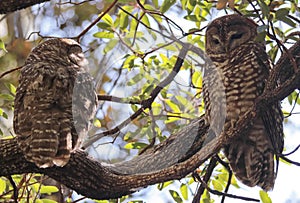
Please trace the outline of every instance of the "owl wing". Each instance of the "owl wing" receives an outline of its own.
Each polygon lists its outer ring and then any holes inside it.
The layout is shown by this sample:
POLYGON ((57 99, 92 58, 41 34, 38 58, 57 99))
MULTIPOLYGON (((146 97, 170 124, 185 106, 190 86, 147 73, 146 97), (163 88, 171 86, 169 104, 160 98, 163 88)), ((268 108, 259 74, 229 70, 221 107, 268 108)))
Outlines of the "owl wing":
MULTIPOLYGON (((271 105, 265 106, 263 108, 260 112, 260 117, 261 117, 268 137, 270 141, 274 151, 273 153, 276 155, 282 152, 284 143, 283 136, 283 114, 281 110, 280 103, 281 102, 278 102, 271 105)), ((269 57, 262 47, 257 46, 257 60, 260 65, 265 71, 262 73, 266 74, 264 84, 262 90, 263 91, 267 78, 268 80, 269 72, 271 71, 273 66, 269 57)), ((277 160, 276 171, 275 171, 277 174, 278 166, 278 158, 277 156, 277 160)))
POLYGON ((72 87, 74 82, 70 77, 69 73, 63 68, 59 69, 51 67, 33 67, 37 64, 30 66, 29 64, 24 66, 21 75, 19 89, 18 87, 15 102, 15 107, 14 128, 17 135, 18 142, 27 160, 33 162, 40 167, 48 167, 54 164, 61 166, 66 164, 70 156, 70 151, 72 147, 71 128, 72 108, 72 87))
MULTIPOLYGON (((261 110, 260 114, 264 124, 266 130, 270 140, 274 149, 274 153, 281 153, 283 149, 283 114, 281 110, 280 103, 281 102, 278 102, 271 105, 266 106, 261 110)), ((258 62, 263 69, 264 69, 263 74, 266 74, 265 79, 262 90, 263 91, 267 78, 268 80, 269 73, 272 69, 273 66, 269 57, 262 47, 257 46, 256 52, 258 62)))
POLYGON ((209 63, 205 68, 204 72, 203 81, 203 88, 202 86, 203 93, 203 97, 205 105, 205 115, 206 123, 207 121, 210 125, 210 131, 216 135, 220 135, 223 129, 226 117, 226 101, 225 88, 223 84, 222 78, 222 74, 218 68, 213 64, 209 63))
POLYGON ((96 111, 97 101, 97 96, 94 83, 92 78, 89 73, 85 72, 79 72, 76 79, 73 91, 72 111, 73 117, 73 131, 76 131, 75 136, 73 136, 73 143, 76 143, 76 145, 73 145, 73 150, 80 148, 84 138, 87 134, 87 132, 94 117, 96 111))

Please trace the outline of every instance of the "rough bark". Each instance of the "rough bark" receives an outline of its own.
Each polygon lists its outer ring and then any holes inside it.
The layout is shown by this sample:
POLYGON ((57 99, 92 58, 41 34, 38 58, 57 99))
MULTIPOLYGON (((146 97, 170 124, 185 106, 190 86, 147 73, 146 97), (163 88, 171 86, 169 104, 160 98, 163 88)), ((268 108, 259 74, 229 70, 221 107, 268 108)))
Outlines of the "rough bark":
POLYGON ((0 3, 0 14, 6 14, 12 12, 29 7, 33 5, 45 2, 51 0, 1 0, 0 3))
POLYGON ((27 173, 40 173, 45 174, 58 181, 70 188, 87 197, 98 199, 107 199, 120 197, 134 192, 149 185, 176 179, 181 179, 193 171, 206 160, 216 153, 221 149, 222 145, 230 141, 230 139, 246 129, 255 118, 256 112, 265 105, 283 99, 288 96, 291 92, 300 87, 300 40, 290 49, 290 54, 294 59, 296 63, 296 68, 290 60, 286 53, 282 56, 271 74, 267 87, 272 87, 276 82, 279 76, 285 75, 281 78, 279 87, 265 92, 262 96, 257 99, 257 103, 253 106, 252 110, 239 120, 237 127, 212 139, 211 141, 205 144, 203 142, 207 137, 207 131, 208 127, 205 123, 202 117, 194 120, 187 126, 171 136, 164 142, 129 161, 113 165, 103 164, 94 160, 82 151, 77 151, 73 153, 70 161, 64 168, 56 167, 45 169, 39 169, 33 164, 26 161, 18 147, 15 139, 4 140, 0 140, 0 176, 27 173), (183 154, 180 150, 182 149, 187 151, 183 154))

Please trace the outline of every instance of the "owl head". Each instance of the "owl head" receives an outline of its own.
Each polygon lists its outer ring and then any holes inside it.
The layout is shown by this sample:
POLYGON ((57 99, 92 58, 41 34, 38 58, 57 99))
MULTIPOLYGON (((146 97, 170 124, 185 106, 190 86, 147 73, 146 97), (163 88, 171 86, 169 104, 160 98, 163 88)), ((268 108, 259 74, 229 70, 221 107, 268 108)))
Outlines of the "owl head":
POLYGON ((46 61, 55 63, 60 64, 60 63, 64 63, 64 65, 72 64, 73 65, 77 65, 78 67, 82 67, 87 65, 87 61, 84 56, 81 46, 75 41, 71 39, 63 38, 55 38, 46 41, 40 44, 35 48, 33 49, 31 53, 28 57, 26 61, 26 63, 31 63, 35 61, 46 61), (51 56, 56 56, 54 57, 49 57, 51 56), (53 60, 55 61, 50 61, 53 60))
POLYGON ((257 34, 257 26, 255 22, 245 17, 241 16, 237 14, 233 14, 218 18, 211 22, 208 26, 206 32, 206 53, 209 55, 221 55, 228 54, 242 45, 251 41, 255 41, 257 34))

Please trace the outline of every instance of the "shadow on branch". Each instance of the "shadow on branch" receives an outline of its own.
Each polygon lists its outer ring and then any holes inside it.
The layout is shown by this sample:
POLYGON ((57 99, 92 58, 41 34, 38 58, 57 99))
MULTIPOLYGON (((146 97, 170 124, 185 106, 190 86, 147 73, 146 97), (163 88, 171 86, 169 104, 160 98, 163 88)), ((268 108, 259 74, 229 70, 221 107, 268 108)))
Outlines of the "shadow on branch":
MULTIPOLYGON (((16 143, 16 139, 12 139, 0 140, 0 176, 6 176, 15 174, 30 173, 42 173, 58 181, 79 193, 87 197, 97 199, 106 199, 117 198, 134 192, 150 185, 176 179, 180 179, 191 173, 205 161, 218 152, 232 138, 249 127, 251 122, 255 117, 257 111, 264 106, 285 98, 296 89, 300 88, 300 40, 294 46, 289 49, 289 53, 285 53, 279 60, 270 76, 267 87, 274 87, 276 82, 280 80, 280 85, 276 88, 266 91, 258 98, 256 103, 250 111, 238 121, 238 127, 233 129, 214 138, 209 143, 203 143, 207 136, 208 127, 205 123, 203 117, 194 120, 189 124, 163 142, 142 154, 129 161, 109 165, 95 161, 83 151, 77 151, 72 154, 70 161, 64 168, 56 167, 45 169, 38 168, 32 163, 26 161, 16 143), (296 70, 288 55, 293 56, 297 65, 296 70), (179 152, 182 148, 188 148, 187 152, 183 154, 179 152)), ((193 52, 198 48, 192 47, 193 52)))

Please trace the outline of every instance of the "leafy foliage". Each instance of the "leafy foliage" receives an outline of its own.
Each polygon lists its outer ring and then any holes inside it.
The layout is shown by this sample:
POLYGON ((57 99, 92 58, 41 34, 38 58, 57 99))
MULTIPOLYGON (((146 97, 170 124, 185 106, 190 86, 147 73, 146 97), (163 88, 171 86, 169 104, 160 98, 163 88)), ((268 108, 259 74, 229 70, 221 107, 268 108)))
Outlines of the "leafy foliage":
POLYGON ((14 190, 16 193, 16 199, 21 203, 25 203, 29 201, 27 200, 35 200, 36 202, 51 203, 57 202, 46 197, 50 197, 52 193, 53 194, 59 191, 59 189, 55 186, 50 186, 42 184, 43 181, 45 181, 44 177, 40 175, 36 174, 27 174, 23 175, 17 175, 13 176, 11 180, 15 181, 13 182, 15 188, 14 189, 7 179, 1 178, 0 181, 0 202, 4 201, 5 202, 9 199, 13 198, 12 193, 14 190))
MULTIPOLYGON (((92 30, 84 34, 82 42, 86 47, 92 73, 95 77, 99 95, 112 95, 121 98, 100 101, 100 107, 94 125, 93 134, 107 132, 113 128, 118 129, 119 134, 112 134, 103 138, 96 139, 95 144, 89 144, 91 153, 96 152, 95 158, 112 162, 117 162, 150 148, 181 128, 195 118, 204 113, 203 103, 201 94, 202 82, 202 60, 197 54, 189 53, 180 71, 171 84, 163 86, 149 108, 143 109, 142 113, 133 119, 129 117, 136 112, 147 102, 155 88, 167 77, 172 74, 179 50, 183 47, 179 40, 193 44, 204 50, 204 33, 203 29, 216 14, 232 13, 234 9, 244 15, 253 18, 258 24, 259 40, 265 40, 270 58, 274 62, 278 59, 284 47, 299 39, 297 27, 300 20, 296 17, 300 9, 297 1, 244 1, 240 0, 234 1, 229 0, 207 1, 190 0, 136 1, 120 1, 96 23, 92 30), (117 147, 118 151, 109 151, 106 157, 97 152, 103 152, 107 141, 117 147), (127 119, 131 120, 125 125, 120 125, 127 119)), ((80 35, 99 13, 109 7, 113 1, 103 1, 99 4, 92 1, 86 1, 82 5, 77 1, 63 3, 47 3, 43 6, 30 8, 32 17, 31 25, 41 25, 36 27, 42 36, 65 36, 72 37, 76 34, 80 35), (54 29, 46 29, 48 25, 54 29), (40 19, 44 23, 37 23, 40 19)), ((37 174, 26 174, 12 177, 17 186, 19 202, 25 202, 29 199, 38 202, 55 202, 42 196, 62 191, 59 187, 44 185, 41 181, 41 176, 37 174)), ((7 122, 2 125, 2 120, 11 120, 11 116, 18 75, 14 73, 1 78, 0 97, 0 136, 7 137, 12 130, 11 123, 7 122)), ((0 42, 0 48, 3 53, 0 59, 0 70, 4 72, 11 68, 21 66, 31 47, 24 42, 10 40, 15 38, 15 33, 8 33, 0 42), (18 44, 22 48, 18 50, 14 43, 18 44), (5 46, 4 42, 9 42, 10 46, 5 46)), ((191 177, 187 177, 187 183, 178 184, 174 181, 158 184, 158 190, 167 191, 174 202, 191 202, 192 195, 191 191, 197 184, 191 177)), ((228 171, 219 163, 208 184, 213 190, 224 191, 229 177, 228 171)), ((0 178, 0 201, 5 201, 12 198, 13 191, 12 186, 8 179, 0 178)), ((299 93, 295 91, 288 98, 289 105, 300 104, 299 93)), ((201 202, 215 202, 206 189, 201 197, 201 202)), ((260 191, 258 195, 263 202, 271 202, 267 193, 260 191)), ((239 189, 239 185, 234 176, 229 183, 239 189)), ((134 199, 139 197, 125 196, 119 202, 127 202, 128 198, 134 199)), ((207 166, 201 166, 201 177, 207 172, 207 166)), ((101 203, 110 202, 114 200, 95 201, 101 203)), ((68 197, 67 201, 72 202, 74 197, 68 197)), ((29 40, 39 40, 36 35, 29 40)), ((143 202, 137 199, 130 202, 143 202)), ((27 38, 31 33, 26 33, 27 38)))

